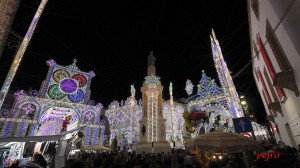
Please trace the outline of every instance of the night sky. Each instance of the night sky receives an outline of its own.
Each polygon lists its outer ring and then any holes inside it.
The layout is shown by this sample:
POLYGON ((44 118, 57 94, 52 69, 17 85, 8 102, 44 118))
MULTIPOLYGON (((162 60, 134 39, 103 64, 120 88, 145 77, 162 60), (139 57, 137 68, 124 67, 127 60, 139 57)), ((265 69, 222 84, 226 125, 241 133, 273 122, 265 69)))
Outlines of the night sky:
MULTIPOLYGON (((196 86, 201 78, 201 71, 205 70, 206 74, 218 80, 212 57, 209 36, 213 27, 222 49, 224 57, 231 72, 235 74, 250 61, 250 43, 246 1, 234 0, 227 1, 221 0, 180 1, 176 0, 146 1, 121 1, 115 0, 105 1, 93 0, 85 1, 63 0, 49 0, 45 10, 40 20, 30 44, 27 49, 20 67, 10 90, 28 89, 32 88, 38 90, 47 73, 48 67, 45 61, 52 58, 60 65, 71 65, 75 57, 78 61, 77 65, 80 69, 87 72, 93 70, 97 76, 91 81, 92 100, 103 103, 106 108, 112 100, 124 100, 130 96, 130 85, 134 84, 137 90, 136 97, 141 98, 140 88, 147 73, 147 58, 152 49, 156 58, 156 65, 157 75, 161 77, 162 84, 165 88, 163 95, 164 100, 169 99, 168 88, 170 81, 173 81, 174 98, 179 99, 187 96, 185 90, 185 82, 189 78, 196 86)), ((36 0, 22 0, 12 28, 13 33, 10 34, 0 61, 0 80, 2 85, 10 66, 19 40, 14 34, 19 34, 22 38, 27 30, 40 1, 36 0)), ((259 122, 263 122, 265 115, 264 108, 253 78, 251 65, 234 79, 237 90, 246 97, 259 122)))

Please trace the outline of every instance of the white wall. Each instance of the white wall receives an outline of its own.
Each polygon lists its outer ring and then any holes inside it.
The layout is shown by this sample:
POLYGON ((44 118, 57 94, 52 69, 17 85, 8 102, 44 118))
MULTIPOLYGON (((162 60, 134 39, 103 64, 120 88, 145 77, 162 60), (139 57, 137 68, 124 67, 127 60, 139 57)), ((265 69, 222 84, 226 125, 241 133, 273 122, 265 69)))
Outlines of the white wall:
MULTIPOLYGON (((279 22, 281 16, 283 12, 277 13, 273 10, 274 2, 276 1, 268 0, 259 0, 259 20, 257 20, 256 16, 253 11, 251 5, 251 0, 248 0, 248 7, 250 30, 250 34, 251 44, 254 40, 256 43, 256 34, 259 33, 263 42, 267 41, 265 35, 266 31, 266 20, 268 19, 273 29, 279 22), (272 1, 272 6, 270 2, 270 1, 272 1)), ((275 34, 281 45, 293 69, 296 80, 296 84, 300 90, 300 56, 296 49, 296 45, 300 43, 300 39, 296 42, 293 40, 295 43, 292 42, 288 32, 286 32, 294 27, 283 26, 282 23, 275 32, 275 34)), ((278 125, 279 130, 283 141, 288 145, 292 145, 288 134, 285 125, 293 116, 300 112, 300 97, 296 97, 294 92, 287 89, 283 89, 287 97, 287 101, 285 103, 281 103, 281 107, 283 112, 283 117, 278 112, 276 118, 275 116, 275 121, 278 125)), ((278 64, 268 43, 265 46, 265 47, 268 54, 276 72, 280 72, 281 71, 278 64)), ((267 68, 261 54, 259 54, 259 59, 255 58, 253 62, 253 68, 259 67, 264 77, 263 70, 264 65, 267 68)), ((261 94, 262 88, 261 81, 256 81, 257 86, 262 98, 263 102, 264 100, 262 93, 261 94)), ((300 138, 295 138, 296 144, 300 144, 300 138)), ((300 14, 292 17, 298 17, 298 21, 300 22, 300 14)), ((270 98, 274 101, 270 90, 269 89, 270 98)), ((284 6, 288 6, 289 1, 286 1, 284 6)), ((252 45, 252 56, 255 55, 252 45)), ((275 135, 277 141, 279 141, 279 136, 275 135)), ((300 5, 297 0, 294 5, 300 5)), ((268 109, 265 102, 264 101, 265 108, 268 109)), ((295 12, 293 7, 291 12, 295 12)), ((290 17, 289 13, 286 17, 290 17)), ((255 74, 253 74, 255 79, 256 79, 255 74)), ((289 26, 293 26, 291 23, 289 26)), ((297 23, 295 26, 299 25, 297 23)), ((257 47, 259 51, 259 47, 257 46, 257 47)), ((266 79, 265 81, 267 86, 266 79)), ((292 19, 295 20, 295 18, 292 19)))

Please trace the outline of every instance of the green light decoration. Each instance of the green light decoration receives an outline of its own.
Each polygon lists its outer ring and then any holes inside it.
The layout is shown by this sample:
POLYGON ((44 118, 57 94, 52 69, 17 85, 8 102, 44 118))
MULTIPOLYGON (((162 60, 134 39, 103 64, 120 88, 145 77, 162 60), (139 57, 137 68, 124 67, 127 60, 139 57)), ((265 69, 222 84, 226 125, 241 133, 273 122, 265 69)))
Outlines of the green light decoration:
POLYGON ((48 1, 49 0, 42 0, 37 10, 24 38, 21 44, 16 53, 14 60, 12 64, 5 80, 1 89, 0 94, 0 110, 2 106, 5 98, 12 82, 15 75, 21 62, 25 52, 31 39, 38 22, 41 15, 48 1))
POLYGON ((49 98, 50 97, 53 99, 57 100, 61 99, 66 95, 60 91, 59 86, 58 84, 55 84, 51 86, 50 87, 48 91, 49 98))

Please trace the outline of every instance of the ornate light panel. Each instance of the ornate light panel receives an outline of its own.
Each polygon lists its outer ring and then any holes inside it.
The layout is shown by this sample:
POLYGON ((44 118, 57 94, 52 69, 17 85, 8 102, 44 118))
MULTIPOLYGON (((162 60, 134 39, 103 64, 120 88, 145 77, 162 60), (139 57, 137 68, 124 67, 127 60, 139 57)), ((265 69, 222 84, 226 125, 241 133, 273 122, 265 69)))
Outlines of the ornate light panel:
POLYGON ((79 70, 75 63, 77 62, 75 59, 73 64, 68 66, 63 66, 56 64, 55 60, 46 61, 50 67, 47 78, 44 82, 40 92, 41 97, 55 99, 53 100, 58 100, 72 102, 87 104, 90 99, 90 86, 91 80, 95 75, 95 73, 91 71, 87 73, 79 70))

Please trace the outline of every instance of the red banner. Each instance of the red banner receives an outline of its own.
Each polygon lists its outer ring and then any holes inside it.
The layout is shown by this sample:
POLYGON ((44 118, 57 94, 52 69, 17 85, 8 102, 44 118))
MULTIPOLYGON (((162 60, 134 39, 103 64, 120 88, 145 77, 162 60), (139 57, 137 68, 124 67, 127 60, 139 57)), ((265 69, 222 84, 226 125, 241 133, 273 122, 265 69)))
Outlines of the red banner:
POLYGON ((257 68, 257 71, 256 71, 259 78, 262 84, 262 86, 266 96, 266 102, 268 106, 272 101, 268 91, 264 80, 261 73, 259 68, 257 68))
MULTIPOLYGON (((273 83, 273 80, 274 82, 276 72, 275 71, 271 61, 267 52, 261 39, 259 34, 257 34, 257 42, 262 56, 264 60, 269 73, 270 73, 270 75, 273 83)), ((281 87, 275 86, 276 90, 276 91, 281 102, 285 102, 286 100, 286 96, 284 91, 281 87)))

